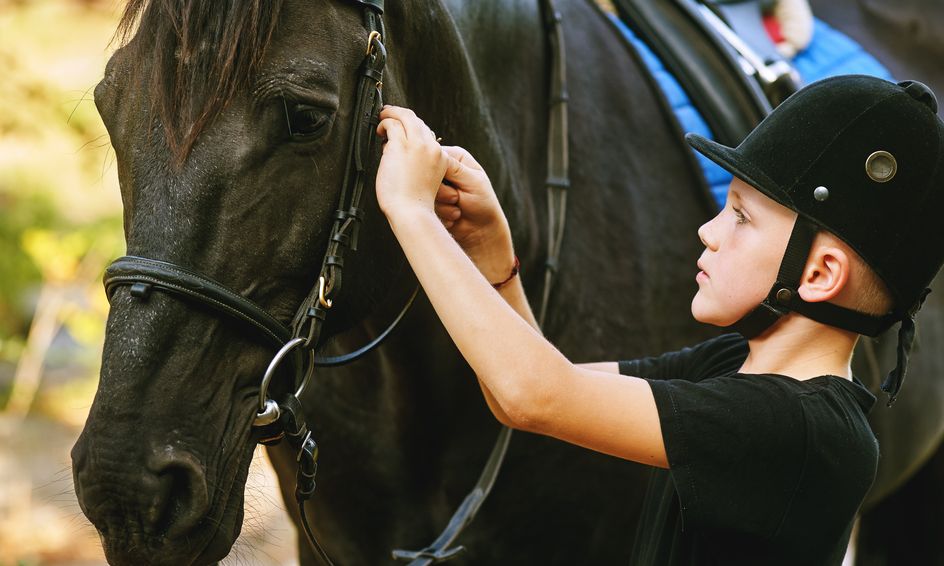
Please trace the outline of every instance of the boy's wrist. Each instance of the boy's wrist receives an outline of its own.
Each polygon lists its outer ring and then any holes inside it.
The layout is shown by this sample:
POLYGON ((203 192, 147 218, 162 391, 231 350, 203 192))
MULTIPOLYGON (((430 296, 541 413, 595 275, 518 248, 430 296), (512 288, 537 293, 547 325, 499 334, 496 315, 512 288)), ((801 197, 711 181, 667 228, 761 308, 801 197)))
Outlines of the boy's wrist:
MULTIPOLYGON (((515 265, 516 259, 513 248, 511 234, 506 225, 488 231, 488 237, 478 241, 473 245, 460 246, 486 279, 492 283, 504 281, 508 277, 515 265)), ((415 226, 425 223, 441 223, 434 211, 428 209, 423 206, 411 203, 393 208, 385 213, 393 231, 399 234, 409 232, 411 226, 415 226)))
POLYGON ((492 283, 504 280, 511 271, 515 263, 515 256, 512 241, 510 234, 507 229, 492 231, 488 239, 471 246, 464 246, 464 250, 482 274, 492 283))
POLYGON ((431 207, 427 207, 424 203, 409 201, 407 202, 399 203, 395 206, 390 206, 382 210, 392 228, 396 231, 397 227, 410 225, 419 222, 424 222, 430 219, 434 219, 437 217, 431 207))
POLYGON ((515 268, 517 264, 516 257, 510 246, 507 249, 500 252, 494 251, 485 256, 474 256, 469 254, 470 258, 485 278, 492 284, 498 283, 506 280, 515 268))

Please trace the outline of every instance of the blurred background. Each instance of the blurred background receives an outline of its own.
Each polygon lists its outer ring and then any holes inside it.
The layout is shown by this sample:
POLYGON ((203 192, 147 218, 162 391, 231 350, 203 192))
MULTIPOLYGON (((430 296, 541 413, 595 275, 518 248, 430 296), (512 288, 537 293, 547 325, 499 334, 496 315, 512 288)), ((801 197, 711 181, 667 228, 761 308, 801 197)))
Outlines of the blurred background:
MULTIPOLYGON (((74 495, 69 452, 82 427, 96 389, 107 308, 100 277, 106 264, 124 251, 120 204, 114 154, 91 97, 112 49, 110 42, 120 14, 120 2, 105 0, 0 0, 0 566, 105 564, 97 534, 82 514, 74 495)), ((233 564, 287 564, 294 559, 295 534, 282 511, 275 480, 260 449, 256 455, 247 490, 247 515, 240 543, 227 562, 233 564)))

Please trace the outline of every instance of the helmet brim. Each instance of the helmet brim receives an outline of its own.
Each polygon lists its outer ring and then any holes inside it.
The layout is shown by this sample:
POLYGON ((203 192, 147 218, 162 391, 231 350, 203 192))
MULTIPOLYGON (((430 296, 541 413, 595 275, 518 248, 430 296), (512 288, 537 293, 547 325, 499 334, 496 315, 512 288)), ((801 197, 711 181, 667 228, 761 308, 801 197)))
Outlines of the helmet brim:
POLYGON ((797 208, 790 197, 758 167, 738 152, 736 148, 731 148, 694 133, 689 133, 684 136, 688 144, 697 151, 736 177, 745 182, 777 202, 795 211, 797 208))

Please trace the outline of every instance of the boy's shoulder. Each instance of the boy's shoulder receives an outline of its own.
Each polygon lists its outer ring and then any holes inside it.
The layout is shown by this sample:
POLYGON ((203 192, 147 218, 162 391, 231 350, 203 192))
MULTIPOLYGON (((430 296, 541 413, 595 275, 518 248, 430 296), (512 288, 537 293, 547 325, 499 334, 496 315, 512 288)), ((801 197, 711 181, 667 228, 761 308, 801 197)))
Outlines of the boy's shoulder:
POLYGON ((845 536, 847 527, 875 477, 879 447, 866 417, 876 398, 858 382, 827 375, 801 381, 778 374, 742 374, 736 372, 695 381, 679 379, 649 380, 658 412, 672 481, 685 514, 694 524, 748 535, 749 540, 768 539, 779 552, 809 538, 809 525, 818 525, 819 553, 845 536))
POLYGON ((734 374, 743 363, 749 351, 747 342, 742 335, 735 333, 728 333, 709 339, 697 344, 661 354, 632 360, 620 360, 619 365, 619 372, 624 375, 630 375, 653 380, 682 379, 689 381, 699 381, 707 378, 734 374))

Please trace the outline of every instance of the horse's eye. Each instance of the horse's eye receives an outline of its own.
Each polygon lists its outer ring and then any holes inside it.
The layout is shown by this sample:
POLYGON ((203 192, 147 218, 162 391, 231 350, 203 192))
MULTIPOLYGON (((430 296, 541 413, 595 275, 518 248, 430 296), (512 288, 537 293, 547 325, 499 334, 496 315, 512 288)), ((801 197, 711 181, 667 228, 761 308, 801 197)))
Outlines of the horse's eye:
POLYGON ((295 139, 308 141, 321 136, 326 132, 333 116, 333 113, 323 108, 304 104, 294 104, 289 107, 287 115, 288 123, 291 136, 295 139))

